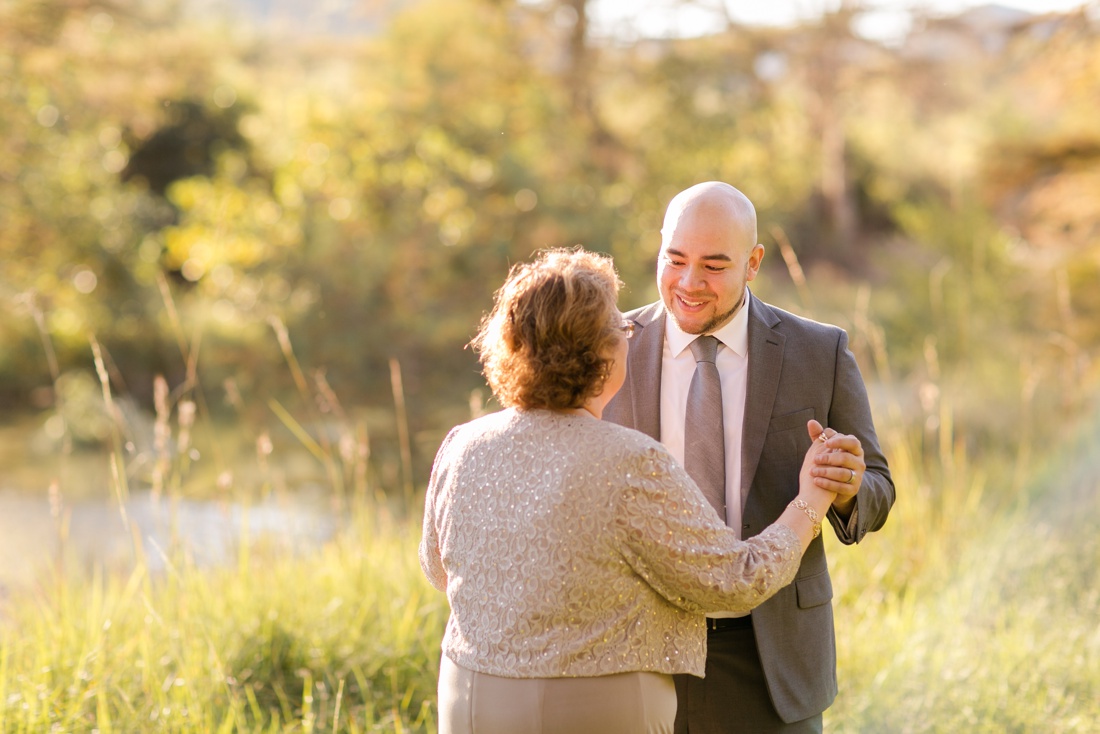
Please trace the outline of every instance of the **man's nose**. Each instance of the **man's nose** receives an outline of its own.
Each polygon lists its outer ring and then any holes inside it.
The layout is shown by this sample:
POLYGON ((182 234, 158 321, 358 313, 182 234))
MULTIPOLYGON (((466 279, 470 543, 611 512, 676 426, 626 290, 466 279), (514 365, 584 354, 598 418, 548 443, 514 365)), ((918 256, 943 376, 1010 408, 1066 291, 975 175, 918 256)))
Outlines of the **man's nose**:
POLYGON ((680 282, 680 286, 687 290, 700 290, 706 287, 705 273, 700 268, 688 267, 681 273, 680 282))

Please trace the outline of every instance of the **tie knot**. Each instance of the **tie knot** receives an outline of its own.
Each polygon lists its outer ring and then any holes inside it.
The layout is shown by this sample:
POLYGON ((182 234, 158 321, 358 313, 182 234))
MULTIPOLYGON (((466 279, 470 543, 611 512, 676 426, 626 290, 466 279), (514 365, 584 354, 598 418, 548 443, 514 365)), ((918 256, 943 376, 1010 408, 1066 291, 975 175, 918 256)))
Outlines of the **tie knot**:
POLYGON ((715 363, 719 342, 716 337, 709 335, 705 335, 699 337, 690 344, 690 348, 697 363, 704 362, 715 363))

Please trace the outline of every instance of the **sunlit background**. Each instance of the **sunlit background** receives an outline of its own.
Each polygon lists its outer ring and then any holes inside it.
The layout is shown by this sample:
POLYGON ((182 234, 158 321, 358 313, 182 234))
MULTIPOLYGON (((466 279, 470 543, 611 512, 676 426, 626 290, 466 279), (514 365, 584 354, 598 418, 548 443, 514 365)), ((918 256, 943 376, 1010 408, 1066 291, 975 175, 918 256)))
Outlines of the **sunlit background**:
POLYGON ((1083 732, 1100 730, 1100 542, 1096 539, 1100 310, 1100 5, 1049 0, 999 2, 627 0, 335 0, 314 5, 280 0, 0 0, 0 731, 435 731, 434 688, 446 601, 423 581, 415 557, 421 498, 436 447, 450 427, 495 407, 467 344, 509 266, 543 247, 581 245, 613 255, 625 282, 623 309, 652 301, 659 222, 670 197, 691 183, 718 178, 739 187, 756 203, 766 258, 754 291, 779 306, 845 327, 871 393, 875 419, 899 492, 888 526, 853 549, 829 541, 838 619, 840 696, 824 719, 830 732, 1083 732))
POLYGON ((973 11, 998 14, 1019 20, 1035 15, 1075 11, 1087 5, 1079 0, 1009 0, 992 4, 983 0, 862 0, 855 2, 840 0, 777 0, 773 2, 749 2, 745 0, 715 0, 708 2, 686 4, 670 0, 597 0, 588 3, 595 31, 603 36, 625 38, 633 37, 696 36, 711 33, 731 23, 758 26, 787 27, 801 23, 816 21, 826 14, 842 11, 845 7, 859 10, 851 29, 858 35, 894 45, 904 42, 905 36, 925 18, 957 16, 973 11))

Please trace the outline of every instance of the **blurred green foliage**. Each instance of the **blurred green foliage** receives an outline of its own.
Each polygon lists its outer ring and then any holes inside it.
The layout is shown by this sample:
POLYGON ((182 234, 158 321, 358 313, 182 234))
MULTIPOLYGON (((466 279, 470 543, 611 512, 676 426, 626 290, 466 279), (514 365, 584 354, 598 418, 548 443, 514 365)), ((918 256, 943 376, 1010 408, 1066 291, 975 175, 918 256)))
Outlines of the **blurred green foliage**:
POLYGON ((582 0, 429 0, 407 4, 370 35, 279 35, 236 20, 200 16, 174 0, 0 0, 0 403, 5 409, 0 455, 6 481, 27 488, 50 483, 59 546, 67 541, 66 503, 100 485, 124 503, 128 486, 247 503, 252 496, 323 486, 350 527, 323 547, 286 558, 253 545, 243 531, 235 568, 200 569, 173 546, 168 573, 154 578, 136 546, 133 569, 70 579, 62 562, 31 591, 0 595, 0 729, 166 728, 182 731, 434 731, 432 699, 445 599, 428 589, 415 564, 416 496, 443 431, 481 407, 471 392, 484 386, 467 343, 509 266, 542 247, 581 244, 614 255, 626 284, 624 309, 650 301, 661 214, 674 192, 703 179, 729 180, 756 202, 767 258, 754 290, 781 306, 849 329, 902 498, 887 529, 856 554, 837 549, 838 621, 861 630, 841 651, 842 697, 827 716, 837 731, 1087 730, 1097 722, 1096 543, 1086 526, 1096 501, 1092 453, 1095 407, 1100 314, 1100 44, 1096 22, 1081 11, 1000 29, 992 46, 959 25, 929 22, 920 31, 957 41, 948 55, 922 54, 918 43, 883 48, 853 34, 859 3, 795 29, 727 28, 705 38, 611 42, 586 35, 582 0), (400 374, 410 430, 405 451, 394 388, 400 374))
POLYGON ((703 38, 598 43, 572 20, 585 3, 424 0, 390 16, 372 35, 275 35, 250 24, 187 12, 186 4, 136 1, 11 0, 0 5, 0 296, 8 315, 0 321, 0 401, 18 408, 60 408, 64 374, 92 371, 89 337, 101 343, 113 388, 150 410, 155 375, 165 375, 178 401, 206 385, 203 410, 260 405, 302 386, 293 369, 276 369, 291 348, 307 374, 318 368, 345 403, 365 409, 391 406, 391 358, 401 366, 414 433, 435 431, 465 415, 471 391, 483 385, 467 343, 509 266, 542 247, 580 244, 613 254, 627 284, 624 309, 654 297, 652 273, 664 205, 674 192, 701 179, 729 180, 755 200, 768 256, 757 292, 782 305, 847 327, 870 380, 901 396, 899 414, 918 431, 936 431, 944 396, 953 394, 953 439, 984 441, 1006 417, 1041 419, 1033 407, 1050 405, 1049 424, 1074 400, 1058 386, 1092 382, 1100 322, 1100 127, 1100 35, 1083 12, 1005 32, 1002 48, 934 58, 862 40, 851 31, 858 4, 794 29, 732 27, 703 38))

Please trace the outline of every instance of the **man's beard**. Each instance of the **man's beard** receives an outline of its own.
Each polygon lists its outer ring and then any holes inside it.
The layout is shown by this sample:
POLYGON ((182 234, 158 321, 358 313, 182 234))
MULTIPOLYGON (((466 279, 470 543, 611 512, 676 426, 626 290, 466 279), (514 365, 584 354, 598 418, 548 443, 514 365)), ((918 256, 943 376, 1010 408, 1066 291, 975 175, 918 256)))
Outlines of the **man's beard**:
POLYGON ((719 328, 729 321, 747 301, 747 287, 742 291, 742 297, 735 306, 725 313, 716 315, 704 323, 700 329, 695 331, 688 331, 682 327, 677 319, 677 325, 687 333, 695 335, 702 334, 707 334, 719 328))

